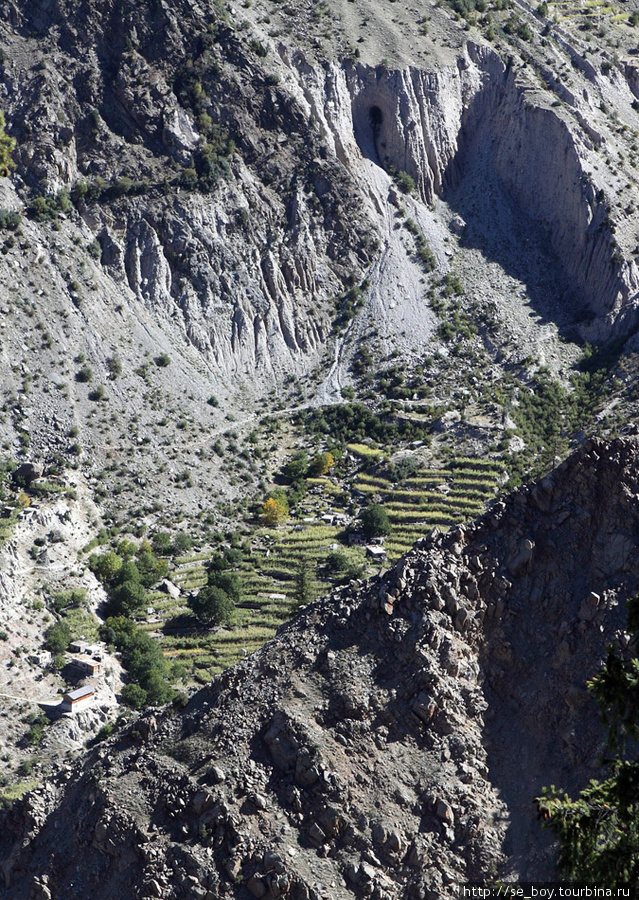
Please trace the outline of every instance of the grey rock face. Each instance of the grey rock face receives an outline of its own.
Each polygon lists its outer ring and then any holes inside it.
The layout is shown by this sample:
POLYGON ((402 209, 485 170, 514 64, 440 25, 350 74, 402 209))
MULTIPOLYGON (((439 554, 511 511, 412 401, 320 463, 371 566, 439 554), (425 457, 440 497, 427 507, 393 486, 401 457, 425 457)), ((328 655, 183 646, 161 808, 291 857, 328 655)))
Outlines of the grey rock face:
POLYGON ((592 442, 538 484, 521 488, 473 524, 427 537, 392 570, 360 587, 345 587, 306 609, 261 650, 193 696, 182 713, 155 711, 115 736, 4 815, 0 825, 0 853, 12 899, 25 900, 47 884, 74 898, 91 886, 96 898, 131 891, 150 896, 315 897, 373 896, 455 896, 455 883, 500 875, 509 879, 548 880, 553 876, 553 850, 535 815, 532 799, 551 781, 574 791, 596 772, 603 733, 584 685, 611 641, 623 648, 624 599, 638 590, 639 521, 639 447, 636 442, 592 442), (524 543, 535 547, 526 565, 511 565, 524 543), (82 857, 82 869, 69 861, 82 857))

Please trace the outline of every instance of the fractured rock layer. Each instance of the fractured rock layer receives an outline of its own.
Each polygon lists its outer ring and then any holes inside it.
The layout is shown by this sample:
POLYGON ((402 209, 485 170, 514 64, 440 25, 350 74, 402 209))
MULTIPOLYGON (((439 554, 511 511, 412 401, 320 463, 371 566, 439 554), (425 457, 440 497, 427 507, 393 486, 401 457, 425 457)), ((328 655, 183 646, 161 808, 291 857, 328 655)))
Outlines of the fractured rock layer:
POLYGON ((544 784, 555 783, 574 789, 596 772, 603 734, 584 685, 611 640, 624 650, 625 599, 639 589, 639 449, 636 442, 619 440, 610 444, 594 441, 537 484, 518 489, 474 524, 427 537, 391 571, 362 585, 354 583, 306 609, 261 650, 196 694, 183 711, 149 713, 6 814, 0 830, 7 897, 25 900, 44 886, 55 896, 146 897, 436 898, 453 896, 456 882, 504 875, 529 881, 552 878, 554 850, 535 818, 532 800, 544 784))

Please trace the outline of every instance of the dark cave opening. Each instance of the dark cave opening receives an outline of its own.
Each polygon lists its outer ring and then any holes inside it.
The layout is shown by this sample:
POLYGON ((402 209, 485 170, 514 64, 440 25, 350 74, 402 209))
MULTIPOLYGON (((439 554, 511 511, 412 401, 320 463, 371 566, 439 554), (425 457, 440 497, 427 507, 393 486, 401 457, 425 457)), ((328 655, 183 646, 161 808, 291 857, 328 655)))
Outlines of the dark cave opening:
POLYGON ((379 106, 373 105, 369 110, 369 120, 375 136, 376 136, 383 122, 383 115, 382 111, 379 106))

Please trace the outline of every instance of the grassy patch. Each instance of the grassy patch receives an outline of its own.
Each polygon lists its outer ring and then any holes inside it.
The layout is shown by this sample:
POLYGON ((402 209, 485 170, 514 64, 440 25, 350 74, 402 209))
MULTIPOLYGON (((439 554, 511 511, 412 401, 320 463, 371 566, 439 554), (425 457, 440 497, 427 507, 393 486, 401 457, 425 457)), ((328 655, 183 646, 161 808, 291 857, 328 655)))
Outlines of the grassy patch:
POLYGON ((1 790, 0 797, 5 803, 11 803, 22 798, 28 792, 34 789, 39 783, 38 779, 34 778, 27 778, 8 785, 1 790))

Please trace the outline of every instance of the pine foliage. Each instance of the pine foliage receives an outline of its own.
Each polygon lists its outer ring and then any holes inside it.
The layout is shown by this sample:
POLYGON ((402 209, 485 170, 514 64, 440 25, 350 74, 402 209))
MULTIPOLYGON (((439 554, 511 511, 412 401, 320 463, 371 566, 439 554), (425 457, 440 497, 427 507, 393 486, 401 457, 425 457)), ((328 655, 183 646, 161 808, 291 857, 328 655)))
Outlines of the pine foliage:
POLYGON ((629 886, 637 897, 639 882, 639 660, 635 655, 639 636, 639 595, 629 600, 628 627, 631 634, 630 652, 622 656, 610 650, 604 668, 588 682, 588 688, 600 707, 603 720, 609 730, 608 747, 611 758, 605 761, 610 774, 604 781, 592 780, 575 800, 553 786, 545 789, 536 801, 541 820, 553 830, 561 845, 558 867, 559 874, 566 879, 593 883, 605 887, 629 886))

